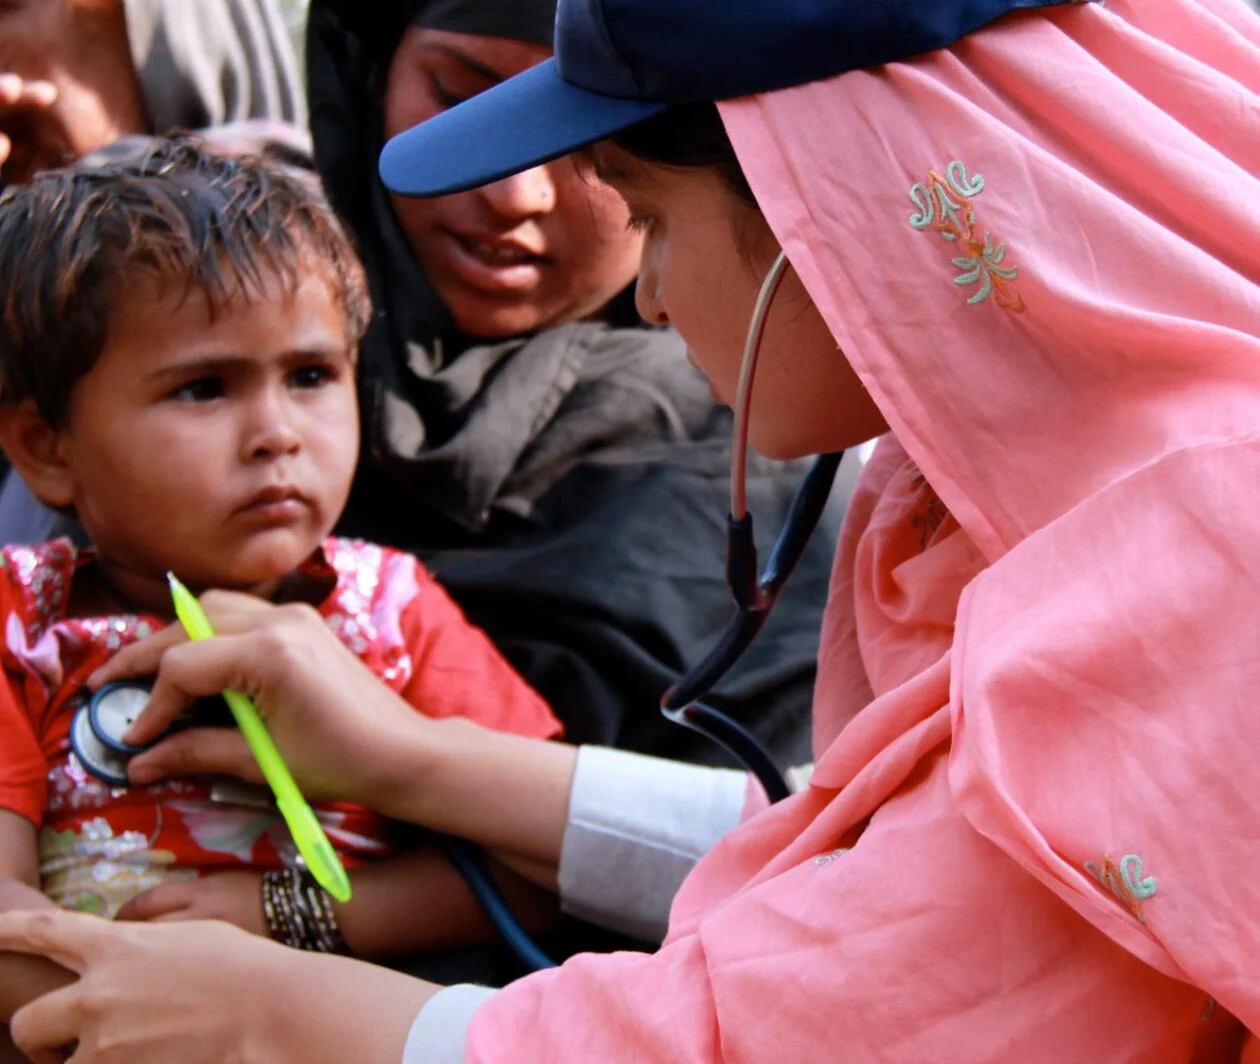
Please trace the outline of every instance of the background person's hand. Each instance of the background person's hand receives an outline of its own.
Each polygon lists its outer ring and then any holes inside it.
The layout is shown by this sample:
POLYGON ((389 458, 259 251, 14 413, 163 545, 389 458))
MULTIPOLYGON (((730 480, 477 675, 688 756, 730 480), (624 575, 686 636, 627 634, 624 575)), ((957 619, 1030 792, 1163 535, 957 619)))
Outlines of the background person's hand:
POLYGON ((229 1060, 304 1061, 336 1060, 370 1064, 396 1064, 415 1016, 438 988, 387 969, 343 958, 297 951, 217 923, 143 924, 110 922, 82 914, 45 910, 0 914, 0 949, 45 955, 80 975, 79 981, 20 1008, 11 1022, 14 1042, 38 1064, 62 1060, 64 1047, 75 1045, 74 1064, 217 1064, 229 1060))
POLYGON ((268 936, 262 904, 262 874, 253 872, 227 872, 188 882, 166 883, 145 891, 124 905, 117 915, 117 920, 147 922, 183 922, 199 920, 216 920, 231 924, 252 934, 268 936))
MULTIPOLYGON (((229 689, 249 694, 303 791, 312 796, 353 800, 372 805, 381 787, 395 776, 413 781, 423 770, 424 733, 439 726, 414 712, 337 639, 317 612, 305 606, 275 606, 249 595, 211 591, 201 601, 219 636, 191 644, 176 624, 118 653, 90 679, 93 686, 131 677, 157 676, 149 704, 128 735, 137 744, 154 740, 193 700, 229 689)), ((132 760, 128 769, 133 783, 150 783, 163 778, 202 774, 232 775, 256 782, 262 777, 241 735, 234 729, 193 729, 176 733, 132 760)))
POLYGON ((42 125, 38 119, 57 102, 57 89, 50 81, 25 79, 14 73, 0 73, 0 180, 7 181, 11 171, 18 171, 21 179, 28 177, 35 157, 40 154, 37 143, 41 138, 38 132, 42 125))

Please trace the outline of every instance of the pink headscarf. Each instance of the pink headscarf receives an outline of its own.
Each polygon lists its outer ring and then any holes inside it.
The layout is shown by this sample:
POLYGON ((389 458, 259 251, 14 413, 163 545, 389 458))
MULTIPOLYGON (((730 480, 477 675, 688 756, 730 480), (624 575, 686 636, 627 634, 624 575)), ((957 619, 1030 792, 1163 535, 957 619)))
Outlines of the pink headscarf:
POLYGON ((1237 1018, 1260 1031, 1260 412, 1260 23, 1238 0, 1113 0, 1015 13, 944 52, 721 106, 724 120, 759 203, 838 342, 891 424, 853 501, 832 586, 815 704, 816 771, 808 791, 751 819, 701 863, 678 895, 666 944, 655 957, 584 958, 516 985, 479 1011, 469 1059, 508 1061, 512 1045, 547 1061, 840 1059, 860 1061, 1201 1061, 1237 1058, 1237 1018))

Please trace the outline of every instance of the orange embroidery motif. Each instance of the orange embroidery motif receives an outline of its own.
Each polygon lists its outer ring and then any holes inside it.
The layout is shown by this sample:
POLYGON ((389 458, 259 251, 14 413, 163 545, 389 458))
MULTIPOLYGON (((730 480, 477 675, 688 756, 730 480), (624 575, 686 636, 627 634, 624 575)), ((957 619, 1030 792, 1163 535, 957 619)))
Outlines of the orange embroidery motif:
POLYGON ((1140 856, 1129 854, 1117 861, 1109 855, 1105 856, 1102 862, 1086 861, 1084 865, 1085 870, 1120 901, 1136 919, 1145 923, 1141 903, 1157 894, 1158 882, 1155 877, 1144 874, 1144 863, 1140 856))
POLYGON ((979 285, 977 291, 967 299, 968 304, 978 304, 992 296, 997 305, 1016 313, 1024 309, 1022 298, 1013 285, 1018 277, 1018 268, 1006 264, 1006 244, 978 226, 972 201, 985 187, 983 175, 969 177, 965 165, 956 159, 947 166, 944 176, 934 169, 928 172, 926 183, 915 183, 910 190, 910 198, 917 210, 909 218, 910 225, 919 231, 931 229, 966 253, 952 259, 954 266, 962 271, 953 281, 960 286, 979 285))

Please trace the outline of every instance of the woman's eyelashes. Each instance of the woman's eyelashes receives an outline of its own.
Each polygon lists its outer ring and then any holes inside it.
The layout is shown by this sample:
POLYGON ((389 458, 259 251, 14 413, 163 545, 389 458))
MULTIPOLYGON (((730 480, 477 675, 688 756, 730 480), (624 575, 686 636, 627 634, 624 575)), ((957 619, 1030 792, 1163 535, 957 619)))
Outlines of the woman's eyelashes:
POLYGON ((647 214, 637 213, 632 211, 627 218, 627 228, 632 231, 640 233, 645 233, 650 230, 654 221, 653 216, 647 214))
POLYGON ((480 90, 476 90, 468 92, 458 92, 447 87, 437 75, 431 74, 429 78, 432 96, 435 102, 443 109, 449 109, 458 105, 479 94, 480 90))

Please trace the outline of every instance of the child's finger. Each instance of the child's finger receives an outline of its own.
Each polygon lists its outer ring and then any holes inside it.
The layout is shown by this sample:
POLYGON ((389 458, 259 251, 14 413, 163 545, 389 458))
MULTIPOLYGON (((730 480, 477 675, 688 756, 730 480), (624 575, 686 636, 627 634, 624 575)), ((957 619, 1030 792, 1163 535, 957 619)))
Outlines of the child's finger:
POLYGON ((151 888, 128 901, 118 912, 115 919, 122 921, 148 921, 176 910, 185 909, 191 900, 190 884, 174 883, 161 885, 151 888))
POLYGON ((152 918, 149 922, 154 923, 171 923, 196 921, 219 918, 210 913, 199 913, 190 908, 184 908, 171 911, 152 918))

